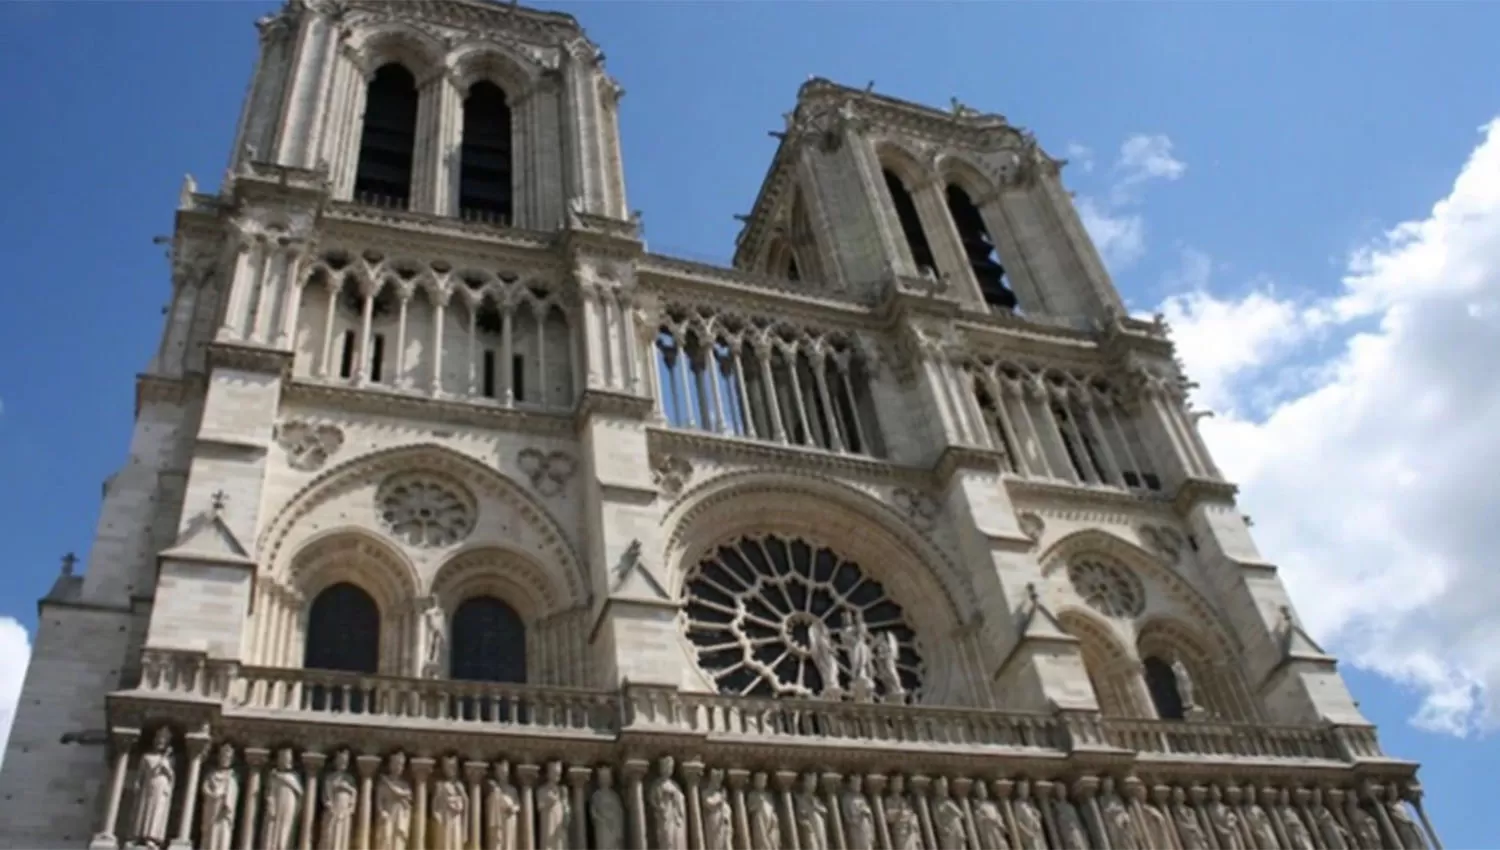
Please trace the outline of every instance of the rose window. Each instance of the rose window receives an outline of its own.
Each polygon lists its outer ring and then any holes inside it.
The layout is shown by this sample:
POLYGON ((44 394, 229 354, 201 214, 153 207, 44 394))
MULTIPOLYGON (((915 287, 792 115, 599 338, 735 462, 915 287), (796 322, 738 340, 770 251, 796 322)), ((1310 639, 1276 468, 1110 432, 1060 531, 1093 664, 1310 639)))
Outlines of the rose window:
POLYGON ((376 498, 381 520, 394 535, 410 545, 421 547, 436 547, 454 544, 466 538, 474 526, 475 508, 473 498, 460 485, 426 475, 405 475, 391 478, 382 485, 376 498))
POLYGON ((700 668, 713 680, 722 694, 744 695, 847 698, 862 701, 902 702, 914 698, 921 686, 923 667, 914 633, 906 624, 902 608, 889 598, 881 584, 865 576, 861 568, 830 550, 801 541, 770 535, 741 538, 718 547, 690 569, 686 580, 684 613, 687 638, 695 647, 700 668))
POLYGON ((1144 590, 1139 580, 1132 574, 1114 565, 1091 559, 1080 559, 1071 563, 1068 569, 1068 578, 1079 595, 1091 607, 1108 616, 1132 617, 1141 613, 1144 607, 1144 590))

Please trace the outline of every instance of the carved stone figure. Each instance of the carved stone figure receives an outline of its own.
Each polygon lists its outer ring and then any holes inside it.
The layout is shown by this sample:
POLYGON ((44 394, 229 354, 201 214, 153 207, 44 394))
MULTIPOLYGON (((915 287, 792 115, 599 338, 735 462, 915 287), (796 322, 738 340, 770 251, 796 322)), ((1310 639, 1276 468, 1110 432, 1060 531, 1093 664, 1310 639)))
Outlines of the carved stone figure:
POLYGON ((1288 850, 1316 850, 1316 845, 1308 828, 1296 806, 1292 804, 1289 793, 1283 790, 1279 806, 1280 819, 1289 845, 1288 850))
POLYGON ((1348 831, 1339 823, 1330 809, 1324 805, 1321 793, 1315 790, 1310 810, 1314 824, 1327 850, 1353 850, 1353 845, 1348 831))
POLYGON ((348 750, 340 750, 335 755, 331 769, 323 778, 321 786, 323 809, 319 850, 348 850, 352 842, 354 821, 359 795, 358 787, 354 778, 349 772, 350 756, 348 750))
POLYGON ((688 845, 685 794, 673 778, 675 763, 673 757, 665 756, 658 761, 659 776, 652 781, 648 792, 649 802, 654 812, 657 837, 656 846, 662 850, 687 850, 688 845))
POLYGON ((397 752, 388 757, 385 773, 378 780, 375 795, 375 831, 374 842, 376 850, 403 850, 408 847, 413 803, 413 793, 409 782, 404 778, 406 759, 403 753, 397 752))
POLYGON ((862 617, 855 613, 852 627, 844 631, 845 651, 849 660, 849 671, 850 689, 856 701, 868 702, 873 700, 875 682, 873 675, 873 639, 862 617))
POLYGON ((1224 802, 1221 790, 1216 786, 1211 786, 1208 793, 1209 798, 1206 810, 1210 824, 1214 831, 1220 850, 1245 850, 1243 835, 1240 829, 1239 816, 1224 802))
POLYGON ((809 628, 809 649, 823 685, 822 695, 831 698, 836 698, 842 694, 836 652, 830 632, 826 624, 819 620, 812 623, 809 628))
POLYGON ((1195 686, 1187 667, 1180 658, 1174 656, 1171 666, 1183 710, 1185 714, 1191 713, 1198 707, 1195 701, 1195 686))
POLYGON ((891 778, 889 792, 884 801, 885 813, 891 840, 892 850, 922 850, 922 839, 919 815, 905 791, 904 777, 897 775, 891 778))
POLYGON ((1117 793, 1112 779, 1107 778, 1102 781, 1099 803, 1104 827, 1111 850, 1140 850, 1137 836, 1129 809, 1117 793))
POLYGON ((231 850, 239 793, 239 784, 234 768, 235 751, 232 745, 225 743, 218 748, 215 765, 203 780, 201 787, 202 800, 200 828, 202 850, 231 850))
POLYGON ((1345 799, 1346 819, 1360 846, 1366 848, 1381 848, 1383 844, 1380 827, 1376 819, 1364 806, 1360 805, 1355 793, 1349 793, 1345 799))
POLYGON ((275 767, 269 773, 264 794, 264 809, 260 845, 267 850, 292 850, 294 833, 296 829, 304 791, 302 779, 295 770, 293 750, 284 748, 277 752, 275 767))
POLYGON ((1170 790, 1164 786, 1157 786, 1152 793, 1153 800, 1147 800, 1146 788, 1142 785, 1135 788, 1135 799, 1141 803, 1142 826, 1147 850, 1174 847, 1173 834, 1173 825, 1164 811, 1167 807, 1170 797, 1170 790))
POLYGON ((708 775, 701 796, 704 850, 730 850, 733 843, 732 807, 726 790, 723 785, 723 770, 711 770, 708 775))
POLYGON ((846 787, 840 797, 840 808, 842 812, 845 836, 846 850, 875 850, 875 826, 873 810, 870 803, 863 790, 861 777, 853 774, 847 781, 846 787))
POLYGON ((562 764, 557 760, 547 764, 543 783, 536 790, 536 808, 538 820, 537 845, 538 850, 567 850, 572 813, 567 789, 562 786, 562 764))
POLYGON ((442 660, 446 642, 445 617, 442 607, 434 597, 422 614, 422 623, 424 640, 422 677, 427 678, 438 678, 443 675, 442 660))
POLYGON ((933 800, 931 806, 931 816, 939 850, 967 850, 967 841, 963 810, 960 804, 950 796, 947 779, 940 777, 933 783, 933 800))
MULTIPOLYGON (((599 767, 597 773, 598 786, 591 795, 589 808, 593 829, 595 850, 623 850, 625 829, 625 813, 621 797, 613 786, 612 770, 608 767, 599 767)), ((503 850, 509 850, 514 845, 507 845, 503 850)))
POLYGON ((171 728, 163 727, 156 731, 151 749, 141 755, 137 771, 135 787, 135 809, 132 827, 132 835, 138 844, 161 847, 166 844, 175 780, 175 770, 171 728))
POLYGON ((1273 850, 1279 846, 1274 825, 1268 812, 1257 801, 1256 789, 1252 786, 1246 788, 1246 802, 1243 810, 1245 823, 1252 839, 1255 850, 1273 850))
POLYGON ((976 850, 1010 850, 1010 844, 1003 815, 995 801, 989 797, 985 784, 981 781, 976 784, 974 790, 976 800, 973 806, 973 814, 977 843, 976 850))
POLYGON ((1389 785, 1384 803, 1390 819, 1404 850, 1426 850, 1427 846, 1422 830, 1411 815, 1396 786, 1389 785))
POLYGON ((803 775, 800 789, 794 796, 794 807, 800 842, 800 850, 829 850, 827 823, 829 814, 827 806, 819 796, 817 785, 817 774, 809 773, 803 775))
POLYGON ((431 825, 428 838, 434 850, 464 850, 466 837, 468 797, 467 791, 459 776, 458 762, 456 756, 445 756, 441 761, 440 776, 433 784, 431 800, 431 825))
POLYGON ((751 847, 767 850, 781 850, 781 832, 776 800, 772 792, 767 790, 767 777, 765 773, 756 773, 752 779, 752 787, 746 799, 747 818, 749 823, 751 847))
POLYGON ((1039 810, 1031 798, 1029 782, 1019 781, 1016 787, 1016 797, 1012 805, 1017 831, 1017 842, 1020 850, 1045 850, 1047 841, 1043 820, 1039 810))
MULTIPOLYGON (((488 839, 488 846, 496 850, 518 850, 518 817, 520 810, 520 798, 517 790, 510 780, 510 767, 508 762, 502 761, 494 765, 492 778, 488 780, 485 810, 485 828, 488 839)), ((601 844, 599 850, 604 850, 605 845, 601 844)))
POLYGON ((1209 850, 1208 840, 1194 807, 1187 802, 1185 793, 1181 788, 1173 789, 1172 802, 1172 814, 1183 850, 1209 850))
POLYGON ((1054 785, 1055 795, 1052 802, 1053 818, 1062 850, 1089 850, 1090 845, 1087 830, 1077 809, 1067 798, 1065 783, 1059 782, 1054 785))
POLYGON ((888 631, 881 634, 875 643, 875 672, 884 690, 884 701, 892 703, 900 703, 905 701, 906 692, 901 680, 898 665, 900 648, 897 636, 894 632, 888 631))

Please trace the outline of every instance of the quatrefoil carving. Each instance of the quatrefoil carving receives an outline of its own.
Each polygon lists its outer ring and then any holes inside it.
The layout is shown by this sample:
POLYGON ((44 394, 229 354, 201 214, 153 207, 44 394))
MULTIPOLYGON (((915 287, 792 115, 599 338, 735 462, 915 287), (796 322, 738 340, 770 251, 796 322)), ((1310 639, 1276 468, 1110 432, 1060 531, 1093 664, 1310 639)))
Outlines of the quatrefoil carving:
POLYGON ((288 466, 301 471, 313 471, 324 465, 328 459, 340 449, 344 442, 344 434, 340 428, 331 424, 316 424, 304 421, 296 420, 281 423, 276 430, 276 440, 286 453, 288 466))
POLYGON ((576 470, 576 462, 570 455, 561 451, 544 452, 535 448, 526 448, 519 453, 517 460, 520 470, 527 475, 533 487, 544 496, 552 496, 561 493, 568 480, 576 470))

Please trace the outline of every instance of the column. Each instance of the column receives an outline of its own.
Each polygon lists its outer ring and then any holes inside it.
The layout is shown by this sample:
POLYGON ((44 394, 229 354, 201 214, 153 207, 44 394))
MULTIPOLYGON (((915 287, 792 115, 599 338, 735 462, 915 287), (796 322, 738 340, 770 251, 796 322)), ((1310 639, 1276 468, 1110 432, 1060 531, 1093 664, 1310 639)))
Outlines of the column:
POLYGON ((103 820, 98 831, 90 843, 90 848, 108 848, 112 850, 118 846, 115 833, 123 791, 128 772, 131 753, 139 737, 140 731, 135 728, 117 727, 111 730, 111 742, 113 749, 113 762, 108 797, 103 820))
MULTIPOLYGON (((574 848, 584 848, 588 847, 587 834, 587 787, 592 771, 588 766, 570 766, 567 772, 568 781, 571 788, 571 807, 570 840, 574 848)), ((475 845, 475 850, 479 850, 479 845, 475 845)))
POLYGON ((521 850, 536 850, 535 831, 536 815, 535 800, 535 785, 540 773, 539 765, 532 764, 524 764, 516 766, 516 774, 521 790, 522 803, 519 839, 521 850))
POLYGON ((887 777, 877 774, 870 774, 865 777, 864 784, 868 791, 874 817, 879 847, 885 850, 893 850, 884 805, 884 794, 887 783, 887 777))
POLYGON ((268 239, 263 245, 259 261, 259 286, 256 291, 256 302, 254 306, 254 320, 247 332, 247 340, 254 342, 270 342, 271 314, 274 306, 276 285, 280 276, 277 271, 282 252, 277 250, 277 243, 268 239))
POLYGON ((745 804, 745 788, 749 775, 749 771, 741 768, 731 768, 726 771, 733 817, 734 848, 751 848, 751 834, 745 804))
POLYGON ((847 850, 847 843, 842 822, 842 814, 839 797, 841 777, 838 773, 828 772, 823 774, 821 778, 828 808, 828 822, 830 829, 831 850, 847 850))
POLYGON ((700 781, 704 771, 704 763, 698 760, 690 760, 682 764, 681 770, 686 798, 690 848, 701 848, 705 846, 703 838, 703 825, 701 813, 700 781))
POLYGON ((836 452, 845 452, 845 444, 841 436, 837 413, 827 385, 825 355, 821 352, 817 352, 810 357, 810 363, 820 401, 824 410, 830 448, 836 452))
POLYGON ((406 373, 406 340, 409 305, 415 289, 410 283, 403 282, 397 285, 398 305, 397 328, 394 363, 394 370, 390 384, 397 389, 406 389, 409 384, 406 373))
POLYGON ((928 794, 931 783, 930 777, 915 775, 910 778, 909 783, 919 816, 921 831, 925 846, 934 848, 939 847, 935 837, 932 822, 928 794))
POLYGON ((185 741, 188 758, 188 768, 186 782, 179 799, 180 806, 177 817, 178 825, 177 837, 171 842, 170 847, 189 849, 193 847, 192 830, 203 759, 210 743, 210 738, 205 731, 186 735, 185 741))
MULTIPOLYGON (((960 805, 963 813, 964 824, 969 846, 974 847, 978 850, 986 850, 986 848, 978 848, 979 836, 974 819, 970 797, 970 791, 974 781, 967 778, 956 778, 951 782, 953 795, 960 805)), ((984 779, 977 780, 982 784, 984 779)))
POLYGON ((1081 818, 1091 827, 1099 850, 1112 850, 1096 794, 1099 783, 1098 777, 1086 776, 1077 780, 1072 790, 1072 798, 1081 818))
POLYGON ((783 770, 775 772, 776 786, 778 791, 782 809, 780 821, 784 831, 785 850, 800 850, 800 837, 798 833, 795 811, 792 800, 792 792, 797 776, 796 772, 783 770))
POLYGON ((1187 804, 1191 809, 1199 826, 1203 831, 1211 847, 1221 850, 1233 850, 1230 848, 1219 848, 1217 836, 1213 823, 1204 808, 1204 802, 1207 792, 1205 787, 1200 785, 1193 785, 1187 789, 1187 804))
POLYGON ((629 759, 623 765, 622 774, 625 781, 625 801, 629 814, 629 845, 634 850, 647 850, 646 818, 642 780, 648 769, 648 762, 643 759, 629 759))
POLYGON ((763 391, 775 439, 782 444, 787 444, 787 437, 776 392, 776 387, 771 366, 772 347, 770 343, 757 339, 753 344, 754 351, 759 362, 763 391))
POLYGON ((434 397, 441 395, 442 389, 443 334, 446 308, 451 296, 451 290, 442 289, 432 295, 433 313, 433 322, 431 332, 432 362, 429 392, 434 397))
POLYGON ((1412 805, 1416 811, 1432 846, 1433 850, 1443 850, 1443 846, 1434 828, 1433 828, 1422 804, 1423 790, 1417 783, 1413 782, 1407 785, 1405 789, 1405 797, 1412 805))
POLYGON ((319 361, 315 372, 320 378, 331 378, 334 340, 338 298, 342 290, 342 281, 330 277, 326 280, 327 290, 327 300, 319 361))
POLYGON ((1047 780, 1041 780, 1034 783, 1031 799, 1041 817, 1046 835, 1046 844, 1050 847, 1059 847, 1063 845, 1059 839, 1051 804, 1054 782, 1047 780))
POLYGON ((357 360, 353 371, 356 385, 365 385, 369 376, 371 356, 371 335, 373 315, 373 303, 380 287, 378 281, 360 281, 360 292, 363 300, 362 307, 360 333, 357 346, 357 360))
POLYGON ((502 340, 501 355, 496 367, 498 381, 503 390, 500 396, 506 406, 512 406, 515 399, 515 388, 512 381, 513 345, 513 322, 514 304, 509 303, 501 305, 502 321, 502 340))
POLYGON ((409 760, 410 771, 413 790, 413 807, 410 837, 410 847, 415 848, 424 848, 428 846, 426 837, 428 822, 428 779, 434 766, 434 760, 429 757, 417 757, 409 760))
POLYGON ((467 842, 469 850, 483 850, 483 799, 481 795, 481 781, 485 776, 489 765, 482 761, 466 761, 463 766, 463 772, 467 783, 468 805, 467 813, 469 818, 467 842))
POLYGON ((326 758, 324 754, 308 751, 304 751, 302 756, 305 778, 305 791, 302 808, 299 841, 300 850, 312 850, 318 802, 318 784, 320 773, 326 758))
POLYGON ((258 817, 258 810, 264 766, 268 762, 269 752, 266 748, 246 748, 244 752, 246 766, 246 790, 240 818, 238 841, 239 850, 255 850, 255 827, 258 817))
POLYGON ((373 789, 373 778, 379 767, 381 759, 378 755, 364 754, 355 759, 360 782, 359 789, 358 816, 356 824, 355 841, 358 849, 370 848, 372 839, 373 789))

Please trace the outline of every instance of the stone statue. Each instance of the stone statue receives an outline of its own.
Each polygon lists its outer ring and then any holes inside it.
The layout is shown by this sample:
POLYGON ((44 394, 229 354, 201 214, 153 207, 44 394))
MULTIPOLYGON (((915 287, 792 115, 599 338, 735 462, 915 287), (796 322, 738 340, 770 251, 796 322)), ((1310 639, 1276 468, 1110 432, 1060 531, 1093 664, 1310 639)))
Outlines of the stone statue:
POLYGON ((863 790, 861 776, 851 775, 840 798, 840 806, 843 816, 846 850, 874 850, 876 833, 873 809, 863 790))
POLYGON ((155 734, 151 749, 141 755, 136 775, 134 816, 131 834, 138 844, 161 847, 166 845, 175 781, 175 768, 171 728, 161 727, 155 734))
POLYGON ((1198 707, 1195 701, 1195 686, 1187 667, 1182 661, 1180 657, 1174 656, 1171 666, 1183 711, 1185 715, 1191 714, 1198 707))
POLYGON ((934 781, 931 814, 939 850, 967 850, 967 840, 962 806, 949 794, 948 780, 940 776, 934 781))
POLYGON ((321 831, 319 843, 320 850, 349 850, 352 840, 355 814, 358 803, 359 791, 355 779, 349 772, 350 756, 348 750, 339 750, 334 757, 332 768, 323 778, 321 789, 323 808, 321 831))
POLYGON ((1424 838, 1423 832, 1409 812, 1396 785, 1392 784, 1387 789, 1387 794, 1384 801, 1389 817, 1404 850, 1427 850, 1427 843, 1424 838))
POLYGON ((1047 843, 1044 823, 1039 810, 1030 796, 1030 787, 1028 781, 1022 780, 1016 785, 1016 798, 1013 802, 1013 810, 1017 832, 1017 843, 1019 850, 1045 850, 1047 843))
POLYGON ((1198 818, 1194 807, 1187 801, 1185 792, 1180 787, 1172 791, 1172 813, 1183 850, 1210 850, 1206 834, 1198 818))
POLYGON ((892 850, 922 850, 922 839, 919 815, 905 792, 904 778, 899 774, 891 777, 889 793, 884 801, 885 813, 891 840, 892 850))
POLYGON ((1325 804, 1320 790, 1314 790, 1310 809, 1312 818, 1326 850, 1355 850, 1349 833, 1325 804))
POLYGON ((398 751, 387 758, 386 771, 379 779, 375 793, 375 830, 374 843, 376 850, 403 850, 408 847, 413 808, 413 792, 410 784, 404 777, 406 766, 406 756, 398 751))
POLYGON ((1125 803, 1116 792, 1113 779, 1105 778, 1101 784, 1100 803, 1100 811, 1103 821, 1103 826, 1111 850, 1141 850, 1131 814, 1125 803))
POLYGON ((1067 787, 1062 781, 1054 784, 1055 794, 1052 802, 1053 818, 1062 850, 1089 850, 1090 846, 1087 830, 1077 809, 1067 798, 1067 787))
POLYGON ((201 844, 202 850, 231 850, 239 793, 239 784, 234 768, 235 750, 231 744, 225 743, 218 748, 215 766, 204 779, 201 786, 202 801, 200 825, 201 844))
POLYGON ((440 678, 443 674, 442 660, 446 642, 445 616, 442 608, 435 597, 431 599, 421 618, 424 640, 422 678, 440 678))
POLYGON ((1345 798, 1346 819, 1360 846, 1367 848, 1381 848, 1383 844, 1380 826, 1373 815, 1359 803, 1356 793, 1350 791, 1345 798))
POLYGON ((1208 793, 1209 799, 1206 808, 1209 821, 1215 833, 1220 850, 1245 850, 1243 835, 1240 829, 1239 816, 1224 802, 1222 793, 1218 786, 1210 786, 1208 793))
POLYGON ((295 770, 293 750, 284 748, 277 752, 275 766, 269 773, 264 794, 264 813, 259 845, 267 850, 292 850, 294 833, 296 829, 304 791, 302 779, 295 770))
POLYGON ((781 833, 776 801, 774 794, 767 790, 767 774, 758 771, 752 778, 752 787, 746 799, 747 816, 750 833, 750 846, 760 850, 781 850, 781 833))
POLYGON ((1285 835, 1289 846, 1286 850, 1317 850, 1308 827, 1297 808, 1291 801, 1290 792, 1284 791, 1280 795, 1279 808, 1280 817, 1285 835))
POLYGON ((433 850, 464 850, 466 838, 468 798, 467 790, 460 778, 457 757, 449 755, 442 758, 439 778, 433 784, 431 800, 431 825, 428 838, 433 850))
POLYGON ((1011 850, 1003 814, 994 800, 990 798, 985 784, 981 781, 976 783, 974 790, 976 801, 973 805, 973 816, 975 825, 977 844, 976 850, 1011 850))
POLYGON ((649 802, 654 812, 657 837, 656 846, 660 850, 687 850, 688 845, 685 794, 673 778, 675 762, 671 756, 664 756, 658 762, 658 777, 652 781, 648 793, 649 802))
MULTIPOLYGON (((595 850, 624 850, 625 814, 620 794, 614 789, 611 767, 599 767, 596 774, 598 786, 591 795, 589 808, 593 829, 595 850)), ((508 845, 500 850, 510 850, 514 845, 508 845)))
POLYGON ((502 761, 494 765, 492 778, 487 781, 487 788, 485 812, 485 827, 488 838, 488 846, 496 850, 518 850, 518 817, 521 806, 518 791, 510 780, 510 767, 508 762, 502 761))
POLYGON ((874 649, 876 674, 884 690, 884 701, 891 703, 901 703, 905 701, 906 692, 901 680, 898 665, 900 648, 897 636, 893 631, 886 631, 876 640, 874 649))
POLYGON ((1134 792, 1134 798, 1141 803, 1142 829, 1148 850, 1159 848, 1170 848, 1174 846, 1172 823, 1164 812, 1170 800, 1170 790, 1165 786, 1156 786, 1152 792, 1152 799, 1148 801, 1145 785, 1139 785, 1134 792))
MULTIPOLYGON (((1245 823, 1256 850, 1265 850, 1279 846, 1274 825, 1268 812, 1257 801, 1256 789, 1252 786, 1246 786, 1246 802, 1243 809, 1245 823)), ((1268 791, 1266 799, 1269 805, 1273 792, 1268 791)))
POLYGON ((538 850, 567 850, 572 813, 567 789, 561 784, 563 769, 561 761, 552 761, 547 764, 543 782, 535 791, 536 808, 538 820, 537 845, 538 850))
POLYGON ((853 626, 844 631, 845 651, 849 661, 850 689, 856 701, 869 702, 873 700, 875 683, 873 676, 873 639, 862 617, 857 612, 853 617, 853 626))
POLYGON ((723 785, 723 770, 711 770, 708 775, 701 796, 704 850, 731 850, 734 841, 732 807, 726 790, 723 785))
POLYGON ((822 695, 831 698, 836 698, 842 694, 836 652, 829 629, 826 624, 819 620, 813 622, 809 627, 809 649, 822 682, 822 695))
POLYGON ((800 840, 800 850, 830 850, 827 825, 829 812, 826 803, 819 797, 817 784, 818 776, 812 772, 803 775, 800 789, 794 796, 794 808, 800 840))

